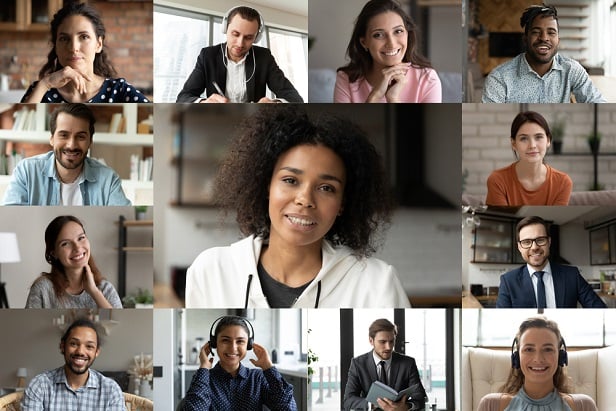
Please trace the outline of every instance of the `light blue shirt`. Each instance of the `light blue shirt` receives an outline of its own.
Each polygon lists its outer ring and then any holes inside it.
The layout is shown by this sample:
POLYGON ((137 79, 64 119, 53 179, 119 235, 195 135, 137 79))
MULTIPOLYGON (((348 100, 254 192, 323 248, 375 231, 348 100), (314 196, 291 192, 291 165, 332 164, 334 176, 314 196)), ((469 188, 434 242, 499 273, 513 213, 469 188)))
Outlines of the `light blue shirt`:
MULTIPOLYGON (((3 205, 61 205, 61 183, 57 175, 55 167, 55 157, 53 151, 24 159, 17 164, 4 197, 3 205)), ((109 206, 126 206, 131 204, 124 194, 119 176, 110 168, 90 158, 85 158, 82 179, 79 185, 84 205, 109 206)))
POLYGON ((575 60, 556 54, 553 59, 552 66, 548 72, 542 77, 531 68, 525 57, 524 52, 511 60, 495 68, 488 76, 485 81, 482 99, 482 103, 570 103, 572 93, 578 103, 597 103, 606 101, 593 84, 584 68, 575 60))
POLYGON ((89 369, 89 375, 85 385, 75 390, 70 387, 67 381, 64 367, 60 367, 54 370, 47 371, 34 377, 27 388, 21 403, 21 410, 26 411, 81 411, 91 410, 122 411, 126 410, 123 394, 118 384, 113 380, 104 376, 95 370, 89 369))

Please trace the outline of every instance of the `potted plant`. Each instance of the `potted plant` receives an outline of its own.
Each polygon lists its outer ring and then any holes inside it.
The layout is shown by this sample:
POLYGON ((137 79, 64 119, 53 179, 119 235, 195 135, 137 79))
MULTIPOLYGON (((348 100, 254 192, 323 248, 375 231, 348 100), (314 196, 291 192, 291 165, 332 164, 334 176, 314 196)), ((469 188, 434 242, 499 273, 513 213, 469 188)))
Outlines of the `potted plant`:
POLYGON ((135 206, 135 219, 138 220, 145 220, 147 211, 147 206, 142 205, 140 206, 135 206))
POLYGON ((153 308, 153 297, 149 290, 139 288, 137 293, 132 293, 125 296, 122 300, 124 308, 153 308))
POLYGON ((554 154, 561 154, 566 122, 563 117, 558 116, 552 123, 551 129, 552 139, 552 145, 554 154))
POLYGON ((597 132, 596 134, 592 133, 588 135, 587 140, 590 148, 593 155, 597 155, 599 151, 600 144, 601 138, 602 137, 601 133, 597 132))

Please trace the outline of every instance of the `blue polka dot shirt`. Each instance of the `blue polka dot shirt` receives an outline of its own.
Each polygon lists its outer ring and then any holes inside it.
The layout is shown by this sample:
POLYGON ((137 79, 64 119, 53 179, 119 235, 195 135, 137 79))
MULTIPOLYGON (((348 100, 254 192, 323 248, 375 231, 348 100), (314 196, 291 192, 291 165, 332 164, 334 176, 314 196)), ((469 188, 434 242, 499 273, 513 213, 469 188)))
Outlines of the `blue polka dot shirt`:
POLYGON ((274 367, 264 371, 260 369, 250 369, 240 364, 240 368, 235 378, 225 371, 220 365, 216 364, 211 370, 200 368, 193 377, 190 387, 184 400, 183 411, 220 411, 224 410, 261 411, 264 404, 273 411, 298 411, 293 395, 293 387, 285 381, 279 371, 274 367))
MULTIPOLYGON (((89 103, 149 103, 150 101, 138 90, 130 84, 123 78, 111 79, 105 79, 98 93, 91 99, 86 102, 89 103)), ((45 93, 41 101, 43 103, 63 103, 67 102, 55 88, 52 88, 45 93)), ((27 98, 38 82, 33 82, 22 99, 22 103, 27 98)))

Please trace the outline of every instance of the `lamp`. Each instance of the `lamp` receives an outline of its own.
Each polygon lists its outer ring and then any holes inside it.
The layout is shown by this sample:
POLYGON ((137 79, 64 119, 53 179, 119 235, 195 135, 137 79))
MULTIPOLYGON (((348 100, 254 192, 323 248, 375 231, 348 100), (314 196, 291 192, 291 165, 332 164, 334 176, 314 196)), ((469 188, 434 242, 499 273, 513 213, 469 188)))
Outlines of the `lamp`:
POLYGON ((17 388, 25 388, 25 380, 27 376, 27 368, 18 368, 17 374, 18 380, 17 384, 17 388))
POLYGON ((20 257, 16 233, 4 232, 0 232, 0 308, 9 308, 5 285, 2 281, 1 272, 1 263, 9 263, 20 262, 20 257))

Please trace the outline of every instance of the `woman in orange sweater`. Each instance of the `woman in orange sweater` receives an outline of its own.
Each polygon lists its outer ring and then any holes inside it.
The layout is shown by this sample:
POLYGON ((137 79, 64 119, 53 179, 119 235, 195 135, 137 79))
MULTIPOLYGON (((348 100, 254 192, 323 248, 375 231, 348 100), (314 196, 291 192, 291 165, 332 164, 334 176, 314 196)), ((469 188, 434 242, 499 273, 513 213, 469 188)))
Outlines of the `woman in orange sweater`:
POLYGON ((529 111, 519 113, 512 122, 511 131, 511 146, 517 161, 504 168, 493 171, 487 181, 488 194, 485 203, 490 206, 547 205, 567 205, 572 189, 572 181, 568 175, 551 167, 544 162, 544 158, 552 142, 552 136, 547 122, 543 116, 536 112, 529 111))

